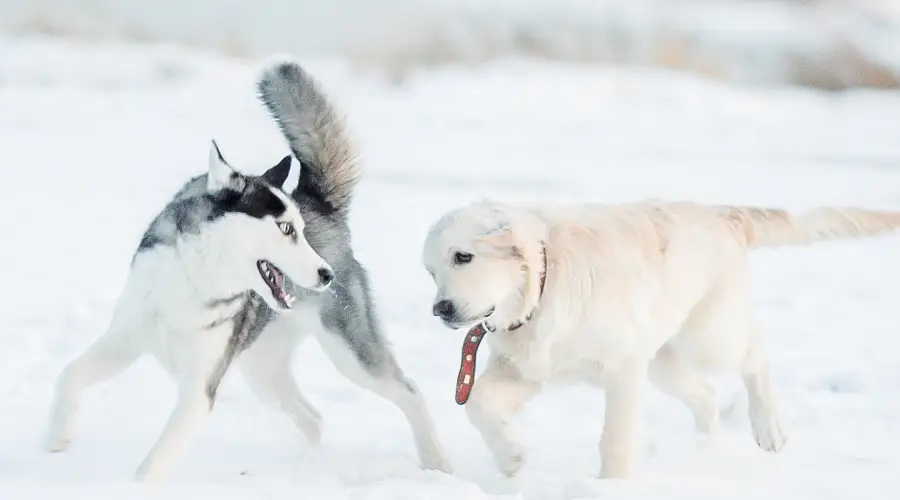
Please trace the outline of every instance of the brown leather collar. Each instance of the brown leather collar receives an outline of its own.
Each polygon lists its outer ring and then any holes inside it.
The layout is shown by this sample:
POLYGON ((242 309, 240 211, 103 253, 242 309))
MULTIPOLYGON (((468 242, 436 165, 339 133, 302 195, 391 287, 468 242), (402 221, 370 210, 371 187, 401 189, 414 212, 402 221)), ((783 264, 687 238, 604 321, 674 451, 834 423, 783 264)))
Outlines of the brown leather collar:
MULTIPOLYGON (((542 296, 546 279, 547 269, 547 264, 546 247, 544 246, 541 251, 543 263, 543 269, 539 276, 540 282, 539 301, 542 296)), ((506 328, 505 331, 513 331, 520 328, 531 319, 534 309, 526 317, 524 321, 517 320, 506 328)), ((484 320, 483 325, 485 330, 490 332, 497 331, 495 327, 484 320)), ((537 308, 537 304, 535 304, 535 309, 537 308)))

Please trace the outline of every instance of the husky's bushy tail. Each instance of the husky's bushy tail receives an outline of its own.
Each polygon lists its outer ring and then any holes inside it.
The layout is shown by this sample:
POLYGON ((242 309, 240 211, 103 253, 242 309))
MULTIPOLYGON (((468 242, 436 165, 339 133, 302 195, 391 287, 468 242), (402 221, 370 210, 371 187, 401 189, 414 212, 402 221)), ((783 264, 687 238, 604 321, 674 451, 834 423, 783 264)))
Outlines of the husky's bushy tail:
POLYGON ((872 236, 895 229, 900 228, 900 212, 882 211, 873 211, 854 208, 822 207, 803 213, 794 215, 784 210, 756 207, 742 207, 730 206, 721 208, 723 214, 742 230, 746 238, 747 245, 753 247, 767 247, 803 245, 826 240, 872 236))
POLYGON ((259 96, 281 129, 294 155, 301 163, 300 177, 297 189, 321 200, 334 212, 344 213, 348 210, 354 188, 359 179, 361 171, 356 150, 349 135, 343 118, 333 107, 329 99, 320 88, 318 82, 297 63, 289 60, 283 60, 267 66, 257 84, 259 96))

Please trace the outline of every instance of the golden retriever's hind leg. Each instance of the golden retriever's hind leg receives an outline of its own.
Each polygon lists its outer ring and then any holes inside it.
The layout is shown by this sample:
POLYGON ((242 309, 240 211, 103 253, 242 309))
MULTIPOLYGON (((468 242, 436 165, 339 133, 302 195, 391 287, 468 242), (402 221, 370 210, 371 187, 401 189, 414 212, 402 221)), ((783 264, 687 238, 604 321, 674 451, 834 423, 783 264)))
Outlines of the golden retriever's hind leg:
POLYGON ((657 387, 664 392, 682 401, 692 411, 695 421, 695 426, 700 438, 698 444, 705 446, 709 444, 719 431, 719 420, 718 399, 714 386, 702 378, 701 374, 688 363, 678 358, 669 346, 663 346, 651 362, 649 369, 649 380, 657 387))
POLYGON ((764 355, 758 331, 754 331, 750 341, 747 356, 741 369, 743 381, 748 392, 749 414, 754 438, 761 449, 771 452, 779 452, 786 443, 786 435, 781 424, 771 384, 768 363, 764 355))

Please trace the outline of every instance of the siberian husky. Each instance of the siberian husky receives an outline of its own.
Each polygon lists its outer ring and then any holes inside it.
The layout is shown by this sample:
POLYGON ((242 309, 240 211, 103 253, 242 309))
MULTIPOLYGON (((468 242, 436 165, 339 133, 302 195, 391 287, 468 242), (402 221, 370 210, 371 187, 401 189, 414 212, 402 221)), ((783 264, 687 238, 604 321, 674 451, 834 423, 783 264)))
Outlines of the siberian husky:
POLYGON ((208 173, 190 180, 156 218, 144 235, 133 258, 130 273, 116 305, 107 331, 59 375, 51 417, 49 444, 51 451, 63 451, 72 440, 74 414, 83 388, 120 373, 145 352, 151 352, 178 381, 178 401, 159 439, 138 469, 138 479, 156 479, 168 472, 212 407, 218 385, 234 358, 251 345, 276 313, 289 310, 296 302, 290 282, 319 294, 333 282, 333 269, 315 252, 303 236, 305 222, 296 205, 281 188, 291 169, 290 155, 259 177, 244 175, 229 167, 213 140, 208 173))
MULTIPOLYGON (((138 478, 162 478, 185 445, 187 423, 169 431, 174 422, 201 421, 212 403, 218 381, 230 360, 240 353, 236 361, 253 393, 281 408, 313 445, 321 439, 321 415, 303 395, 290 370, 294 351, 303 339, 312 334, 343 376, 396 404, 411 426, 422 467, 451 472, 435 430, 433 420, 415 383, 401 370, 379 324, 366 273, 352 253, 348 219, 353 191, 362 171, 344 121, 314 79, 296 63, 285 60, 268 65, 257 85, 261 100, 279 126, 300 166, 299 183, 288 195, 297 210, 291 235, 276 243, 294 245, 294 260, 266 259, 275 243, 254 233, 223 232, 236 240, 220 243, 226 248, 235 247, 247 254, 260 247, 260 258, 258 283, 199 304, 210 310, 196 328, 220 327, 230 332, 219 345, 190 347, 206 356, 202 361, 191 360, 183 349, 172 350, 194 381, 203 379, 202 399, 194 392, 178 407, 157 448, 138 470, 138 478), (271 271, 275 272, 276 293, 269 289, 271 271), (328 263, 312 263, 314 254, 328 263), (308 242, 311 250, 297 250, 308 242), (291 311, 277 314, 287 304, 291 311)), ((177 249, 195 231, 199 242, 213 228, 224 211, 205 201, 210 196, 201 191, 206 181, 198 178, 182 192, 199 193, 167 208, 144 237, 134 261, 181 267, 191 288, 229 284, 233 273, 242 273, 241 263, 220 259, 217 254, 205 254, 210 245, 197 246, 193 254, 177 249), (203 260, 205 267, 198 267, 186 258, 203 260)), ((63 450, 71 437, 71 417, 79 392, 88 385, 119 373, 140 355, 142 346, 108 335, 60 374, 52 420, 50 448, 63 450)), ((142 294, 141 301, 169 299, 172 285, 163 279, 158 290, 142 294)), ((284 183, 290 159, 263 177, 284 183)), ((113 323, 135 322, 135 311, 120 308, 113 323)), ((281 231, 289 231, 285 219, 261 219, 281 231)), ((234 176, 234 181, 251 186, 261 185, 263 180, 234 176)), ((250 203, 248 223, 255 222, 262 207, 250 203)), ((183 332, 182 316, 175 316, 171 327, 183 332)), ((184 336, 192 346, 198 342, 190 330, 184 336)))

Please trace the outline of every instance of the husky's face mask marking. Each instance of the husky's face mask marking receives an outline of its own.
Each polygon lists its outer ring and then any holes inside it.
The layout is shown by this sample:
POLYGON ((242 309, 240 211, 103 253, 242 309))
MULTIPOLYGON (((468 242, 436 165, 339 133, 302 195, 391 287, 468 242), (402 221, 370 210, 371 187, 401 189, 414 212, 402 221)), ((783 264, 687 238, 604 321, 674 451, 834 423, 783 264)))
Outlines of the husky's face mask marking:
POLYGON ((305 224, 296 204, 280 189, 290 173, 291 157, 287 157, 259 177, 243 176, 229 166, 213 140, 209 158, 209 171, 207 181, 207 196, 212 197, 219 213, 214 223, 217 229, 214 233, 230 240, 221 244, 229 250, 223 260, 235 268, 230 272, 246 280, 245 289, 255 290, 272 308, 280 310, 290 309, 296 299, 290 292, 290 282, 306 289, 321 291, 330 285, 334 277, 332 269, 310 246, 302 234, 305 224))

